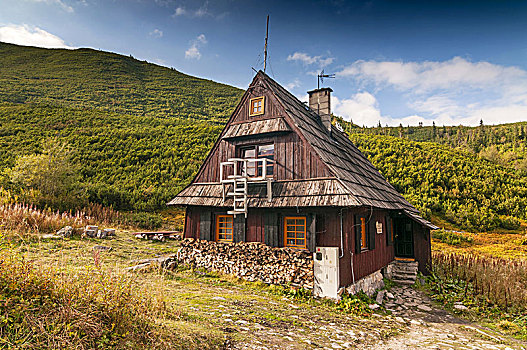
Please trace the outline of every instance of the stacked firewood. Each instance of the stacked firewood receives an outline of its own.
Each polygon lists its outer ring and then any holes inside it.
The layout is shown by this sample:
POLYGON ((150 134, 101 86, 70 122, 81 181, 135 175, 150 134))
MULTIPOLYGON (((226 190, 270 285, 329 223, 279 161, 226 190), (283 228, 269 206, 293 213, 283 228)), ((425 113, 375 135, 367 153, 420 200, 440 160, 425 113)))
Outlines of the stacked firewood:
POLYGON ((182 241, 182 247, 178 253, 178 260, 182 263, 196 267, 234 275, 249 281, 261 281, 271 284, 283 285, 288 284, 309 289, 313 289, 313 261, 311 252, 287 248, 273 248, 259 242, 221 243, 189 238, 182 241))

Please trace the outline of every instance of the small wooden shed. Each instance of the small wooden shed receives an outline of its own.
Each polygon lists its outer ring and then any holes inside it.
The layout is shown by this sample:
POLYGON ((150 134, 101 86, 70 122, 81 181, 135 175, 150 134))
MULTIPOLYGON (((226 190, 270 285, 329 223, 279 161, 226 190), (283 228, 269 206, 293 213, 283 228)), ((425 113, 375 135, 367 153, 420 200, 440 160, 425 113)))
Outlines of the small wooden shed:
POLYGON ((255 76, 193 181, 168 204, 186 207, 184 237, 226 242, 261 242, 274 247, 289 247, 314 251, 316 247, 339 247, 340 286, 346 286, 385 267, 397 257, 418 261, 420 271, 426 273, 431 258, 430 229, 436 227, 420 216, 418 211, 397 192, 339 128, 331 124, 330 87, 309 91, 309 107, 260 70, 255 76))

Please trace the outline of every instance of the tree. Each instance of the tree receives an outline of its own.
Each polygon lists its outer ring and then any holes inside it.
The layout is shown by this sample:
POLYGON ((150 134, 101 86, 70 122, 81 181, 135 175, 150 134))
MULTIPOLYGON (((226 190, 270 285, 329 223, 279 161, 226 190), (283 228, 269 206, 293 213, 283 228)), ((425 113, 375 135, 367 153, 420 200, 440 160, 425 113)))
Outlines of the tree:
POLYGON ((57 145, 52 142, 46 145, 42 153, 23 156, 18 157, 14 166, 6 172, 10 182, 14 189, 20 192, 22 200, 43 207, 50 207, 54 209, 65 210, 82 207, 86 204, 86 192, 81 183, 81 178, 78 167, 73 165, 71 161, 72 150, 62 144, 57 145))

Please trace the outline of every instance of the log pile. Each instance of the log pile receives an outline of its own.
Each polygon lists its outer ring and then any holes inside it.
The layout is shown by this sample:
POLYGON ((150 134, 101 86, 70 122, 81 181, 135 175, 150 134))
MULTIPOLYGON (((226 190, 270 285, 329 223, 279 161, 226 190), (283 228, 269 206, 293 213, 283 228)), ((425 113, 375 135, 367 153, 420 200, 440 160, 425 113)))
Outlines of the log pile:
POLYGON ((283 285, 287 284, 308 289, 313 289, 313 260, 311 252, 287 248, 273 248, 258 242, 221 243, 187 238, 182 241, 182 246, 178 254, 178 259, 181 263, 197 267, 234 275, 249 281, 262 281, 269 284, 283 285))

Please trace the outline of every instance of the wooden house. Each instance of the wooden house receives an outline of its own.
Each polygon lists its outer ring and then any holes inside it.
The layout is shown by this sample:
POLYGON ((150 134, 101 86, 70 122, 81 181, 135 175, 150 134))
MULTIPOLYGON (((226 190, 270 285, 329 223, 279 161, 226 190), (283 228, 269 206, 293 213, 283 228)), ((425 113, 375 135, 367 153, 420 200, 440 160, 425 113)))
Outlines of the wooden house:
POLYGON ((339 128, 331 124, 330 87, 309 91, 309 107, 260 70, 255 76, 193 181, 168 204, 186 207, 184 236, 223 242, 261 242, 274 247, 289 247, 314 251, 316 247, 339 247, 339 286, 346 286, 385 267, 397 257, 416 260, 424 273, 431 259, 430 229, 436 227, 419 216, 418 211, 397 192, 339 128))

